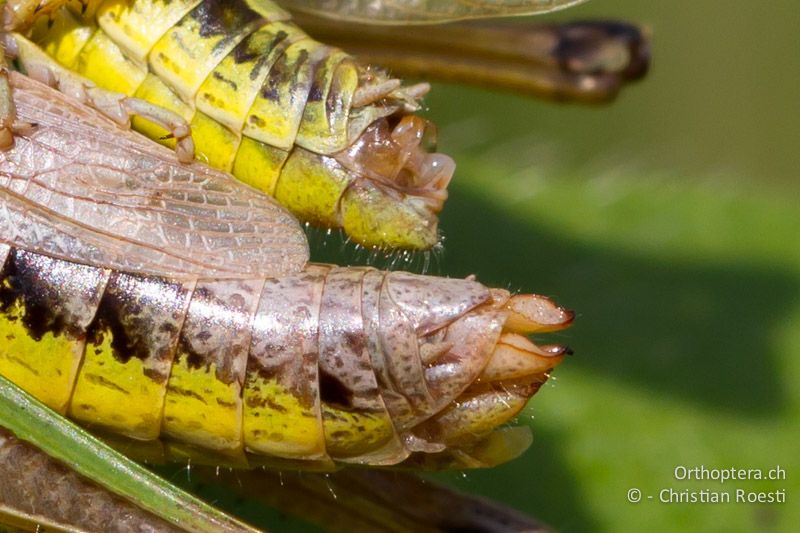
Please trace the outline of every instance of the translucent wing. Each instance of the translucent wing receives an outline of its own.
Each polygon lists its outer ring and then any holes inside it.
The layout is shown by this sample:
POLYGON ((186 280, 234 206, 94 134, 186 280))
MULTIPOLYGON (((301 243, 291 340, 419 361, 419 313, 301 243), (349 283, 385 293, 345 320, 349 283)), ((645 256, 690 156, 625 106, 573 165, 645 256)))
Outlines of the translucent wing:
MULTIPOLYGON (((479 18, 539 14, 558 10, 582 3, 587 0, 393 0, 278 0, 284 7, 294 10, 308 12, 327 17, 376 24, 427 24, 479 18)), ((247 0, 258 11, 261 0, 247 0)))
POLYGON ((300 270, 309 258, 306 237, 295 219, 271 199, 224 174, 200 164, 181 165, 174 153, 132 132, 124 130, 50 88, 14 73, 11 80, 19 120, 34 125, 16 138, 14 147, 0 154, 0 241, 28 250, 68 260, 153 275, 173 277, 233 277, 276 276, 300 270))

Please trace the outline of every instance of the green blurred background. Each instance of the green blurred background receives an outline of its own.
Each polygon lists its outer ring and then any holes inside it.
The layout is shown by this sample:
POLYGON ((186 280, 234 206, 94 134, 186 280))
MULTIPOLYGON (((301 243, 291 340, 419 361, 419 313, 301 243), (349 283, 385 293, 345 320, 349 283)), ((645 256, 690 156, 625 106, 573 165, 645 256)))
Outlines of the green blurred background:
MULTIPOLYGON (((436 476, 461 490, 499 500, 565 531, 797 531, 800 517, 800 187, 796 181, 800 167, 800 10, 794 0, 674 0, 670 1, 594 0, 548 19, 616 18, 644 24, 653 32, 653 67, 645 80, 625 89, 613 106, 552 105, 516 95, 437 84, 427 100, 429 117, 440 126, 440 149, 456 158, 458 168, 442 220, 446 246, 428 272, 459 277, 474 273, 486 284, 548 295, 579 313, 574 327, 554 337, 576 350, 517 420, 534 428, 535 443, 521 459, 495 469, 436 476), (786 491, 786 504, 659 504, 659 490, 718 490, 786 491), (673 478, 676 466, 713 468, 784 468, 787 479, 780 481, 681 481, 673 478), (640 489, 646 498, 636 505, 626 500, 629 488, 640 489)), ((308 526, 242 501, 244 518, 277 530, 305 531, 308 526)), ((353 263, 353 250, 317 236, 313 241, 313 259, 353 263)), ((207 487, 213 500, 223 504, 227 491, 207 487)))
POLYGON ((519 418, 534 428, 535 444, 520 460, 494 470, 449 477, 448 481, 462 489, 504 501, 565 531, 680 531, 796 531, 800 525, 800 71, 800 10, 796 2, 594 0, 550 19, 619 18, 647 25, 653 33, 653 66, 646 80, 628 88, 611 107, 559 106, 477 89, 436 86, 429 99, 430 115, 441 127, 440 146, 459 163, 442 223, 447 239, 440 272, 457 276, 475 273, 486 284, 550 295, 579 313, 574 327, 557 337, 576 350, 519 418), (625 498, 630 487, 657 498, 660 489, 787 490, 786 504, 666 504, 646 500, 634 505, 625 498), (786 481, 682 482, 673 478, 675 466, 785 468, 786 481))

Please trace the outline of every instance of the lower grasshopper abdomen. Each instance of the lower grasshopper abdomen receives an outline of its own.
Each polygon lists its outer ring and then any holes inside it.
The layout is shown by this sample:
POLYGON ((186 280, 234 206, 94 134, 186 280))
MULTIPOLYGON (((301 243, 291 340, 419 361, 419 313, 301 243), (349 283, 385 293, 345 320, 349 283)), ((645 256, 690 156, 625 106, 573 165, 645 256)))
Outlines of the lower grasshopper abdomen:
POLYGON ((514 299, 469 280, 451 280, 370 269, 309 265, 304 271, 278 278, 242 280, 170 280, 83 265, 0 245, 0 332, 6 340, 0 349, 0 371, 56 410, 90 426, 145 441, 163 437, 224 455, 236 465, 254 461, 245 453, 308 463, 338 461, 372 464, 396 464, 415 452, 439 452, 469 449, 518 412, 563 356, 563 350, 546 354, 529 343, 510 357, 504 347, 514 335, 505 323, 514 299))

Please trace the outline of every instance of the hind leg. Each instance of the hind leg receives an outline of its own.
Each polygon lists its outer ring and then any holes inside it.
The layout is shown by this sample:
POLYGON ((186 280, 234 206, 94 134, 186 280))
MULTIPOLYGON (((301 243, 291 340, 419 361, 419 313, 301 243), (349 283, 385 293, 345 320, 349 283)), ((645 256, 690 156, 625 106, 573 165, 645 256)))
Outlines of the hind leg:
MULTIPOLYGON (((18 34, 12 34, 15 42, 18 62, 30 77, 46 84, 81 102, 94 108, 121 126, 130 127, 131 116, 137 115, 157 124, 169 132, 169 137, 176 139, 176 155, 181 162, 191 162, 194 158, 194 146, 189 125, 182 117, 171 111, 142 100, 100 88, 90 81, 64 68, 48 56, 32 43, 18 34)), ((2 90, 0 86, 0 98, 2 98, 2 90)))

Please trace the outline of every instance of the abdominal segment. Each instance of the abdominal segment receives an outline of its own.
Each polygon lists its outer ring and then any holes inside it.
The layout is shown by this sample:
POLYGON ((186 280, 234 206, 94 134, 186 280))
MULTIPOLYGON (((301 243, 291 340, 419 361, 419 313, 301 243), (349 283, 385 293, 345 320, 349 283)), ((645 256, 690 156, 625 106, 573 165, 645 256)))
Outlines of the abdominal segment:
MULTIPOLYGON (((287 462, 301 468, 343 462, 388 466, 420 454, 438 454, 459 449, 461 454, 483 454, 482 465, 508 456, 507 436, 490 435, 523 407, 564 353, 540 349, 519 334, 504 329, 505 318, 515 310, 520 329, 536 329, 504 291, 490 291, 473 280, 435 278, 373 269, 309 265, 303 271, 277 278, 242 280, 171 280, 72 263, 0 244, 0 357, 0 372, 55 410, 93 428, 152 444, 176 458, 197 450, 238 466, 287 462)), ((528 442, 524 436, 511 439, 518 444, 528 442)), ((451 453, 443 464, 454 465, 454 457, 451 453)), ((460 458, 460 466, 477 466, 460 458)))

